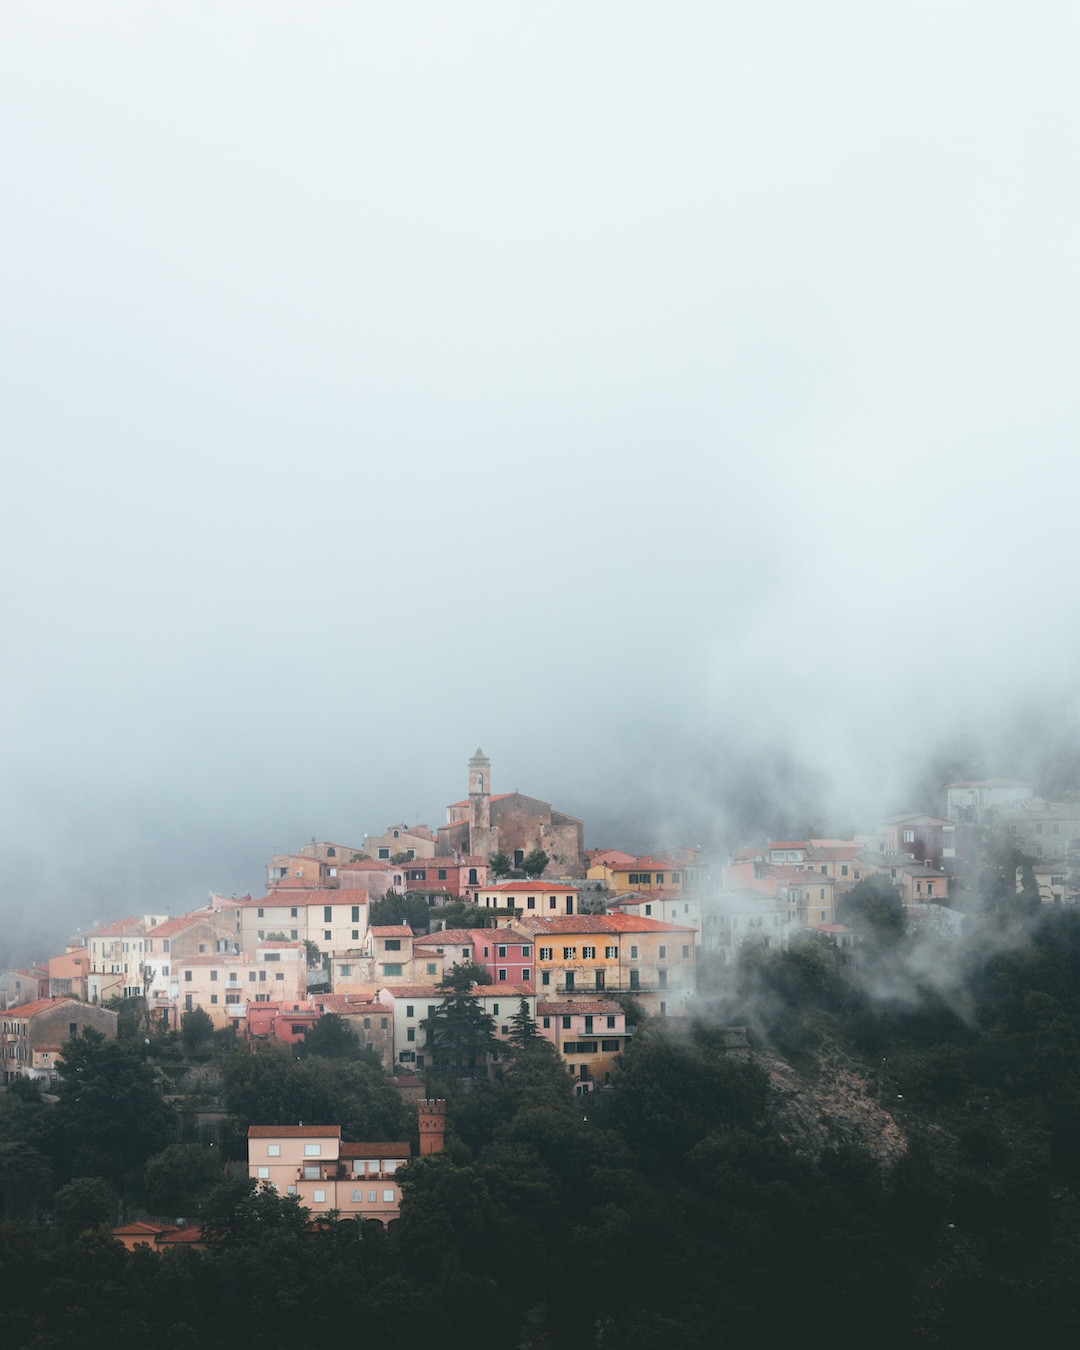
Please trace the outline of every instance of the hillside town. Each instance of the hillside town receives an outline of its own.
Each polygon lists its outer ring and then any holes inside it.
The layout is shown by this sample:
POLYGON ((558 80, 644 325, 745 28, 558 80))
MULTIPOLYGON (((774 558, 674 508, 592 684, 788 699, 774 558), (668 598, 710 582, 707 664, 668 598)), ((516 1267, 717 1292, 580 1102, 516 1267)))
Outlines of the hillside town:
POLYGON ((266 893, 258 897, 210 895, 207 903, 184 914, 136 913, 74 934, 61 954, 0 975, 0 1069, 5 1083, 19 1076, 55 1082, 62 1040, 88 1027, 114 1036, 120 1002, 136 1000, 150 1028, 179 1029, 185 1014, 201 1009, 216 1029, 250 1045, 269 1040, 295 1044, 328 1012, 337 1015, 394 1077, 413 1077, 438 1063, 438 1047, 421 1023, 432 1016, 452 970, 465 967, 476 976, 472 991, 505 1041, 511 1015, 522 1006, 561 1057, 579 1096, 604 1087, 629 1034, 622 999, 633 998, 647 1016, 682 1017, 695 996, 697 963, 704 958, 729 962, 744 943, 783 951, 812 935, 835 945, 844 961, 858 961, 856 935, 837 915, 844 897, 865 878, 884 878, 899 894, 908 923, 959 932, 964 914, 950 906, 950 888, 962 882, 977 832, 992 820, 1028 857, 1041 900, 1060 903, 1076 898, 1068 886, 1068 847, 1080 837, 1080 807, 1036 798, 1030 785, 1006 779, 950 783, 945 817, 919 813, 894 815, 863 836, 777 840, 745 847, 721 861, 681 844, 639 857, 612 847, 585 849, 584 822, 524 793, 493 793, 491 761, 479 749, 468 763, 468 796, 449 805, 445 825, 394 824, 356 844, 314 840, 266 862, 266 893), (371 921, 394 898, 411 901, 411 921, 371 921))

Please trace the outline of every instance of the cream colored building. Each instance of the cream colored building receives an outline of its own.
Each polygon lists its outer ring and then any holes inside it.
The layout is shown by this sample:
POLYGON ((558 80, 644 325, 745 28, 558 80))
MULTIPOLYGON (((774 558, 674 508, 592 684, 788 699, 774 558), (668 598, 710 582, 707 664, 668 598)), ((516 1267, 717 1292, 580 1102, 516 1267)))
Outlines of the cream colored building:
POLYGON ((300 942, 267 941, 257 944, 252 954, 219 954, 185 957, 173 964, 167 998, 157 1004, 158 1013, 172 1027, 177 1027, 184 1012, 200 1007, 209 1014, 217 1028, 233 1025, 237 1030, 243 1030, 248 1004, 303 1000, 306 996, 306 951, 300 942))

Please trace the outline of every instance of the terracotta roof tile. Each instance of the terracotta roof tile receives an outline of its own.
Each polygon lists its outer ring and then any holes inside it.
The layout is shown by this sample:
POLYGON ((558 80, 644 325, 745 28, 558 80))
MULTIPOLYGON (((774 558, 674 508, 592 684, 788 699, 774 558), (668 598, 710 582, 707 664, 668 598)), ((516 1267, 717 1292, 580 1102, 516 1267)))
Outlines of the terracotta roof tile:
POLYGON ((251 1125, 248 1131, 248 1138, 272 1138, 335 1137, 340 1138, 341 1130, 340 1125, 306 1125, 288 1126, 284 1125, 262 1126, 251 1125))
POLYGON ((365 1143, 352 1143, 342 1142, 340 1153, 342 1158, 386 1158, 390 1159, 403 1158, 409 1158, 411 1154, 410 1146, 407 1142, 365 1143))
POLYGON ((369 927, 369 933, 377 937, 389 938, 398 937, 414 937, 413 930, 405 924, 397 925, 384 925, 369 927))

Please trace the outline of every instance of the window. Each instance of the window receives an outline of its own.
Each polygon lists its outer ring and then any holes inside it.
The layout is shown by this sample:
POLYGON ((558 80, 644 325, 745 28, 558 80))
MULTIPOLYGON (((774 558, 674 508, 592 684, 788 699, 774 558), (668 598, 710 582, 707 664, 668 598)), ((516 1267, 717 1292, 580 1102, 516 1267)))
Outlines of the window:
POLYGON ((640 975, 639 971, 635 969, 631 969, 629 973, 630 977, 630 989, 636 989, 640 988, 640 975))
POLYGON ((265 916, 264 909, 261 907, 257 909, 257 918, 264 918, 265 916))
POLYGON ((552 909, 556 908, 556 897, 552 896, 549 899, 549 908, 552 909))
POLYGON ((383 1190, 382 1194, 384 1203, 393 1203, 395 1199, 395 1191, 391 1188, 383 1190))
POLYGON ((268 1166, 259 1166, 257 1169, 257 1177, 260 1179, 264 1179, 269 1178, 270 1172, 268 1166))
POLYGON ((249 982, 254 982, 257 978, 257 972, 253 971, 248 971, 248 978, 249 982))
POLYGON ((267 977, 267 973, 265 969, 258 971, 259 980, 265 982, 267 977))
POLYGON ((447 875, 445 867, 437 870, 437 880, 446 880, 447 875))
POLYGON ((535 909, 535 897, 529 896, 527 899, 527 908, 531 909, 535 909))
POLYGON ((667 988, 667 980, 668 972, 665 970, 658 970, 658 976, 659 986, 662 990, 667 988))
POLYGON ((389 847, 379 847, 377 855, 379 860, 389 860, 390 856, 390 851, 389 847))
POLYGON ((283 972, 277 972, 274 977, 275 981, 283 982, 285 977, 283 972))
POLYGON ((571 1016, 567 1015, 562 1017, 562 1029, 571 1029, 571 1016))
POLYGON ((352 1203, 362 1203, 364 1194, 363 1189, 356 1189, 350 1191, 350 1199, 352 1203))
POLYGON ((303 1151, 305 1157, 314 1157, 321 1156, 321 1145, 317 1143, 305 1143, 303 1151))
POLYGON ((544 1028, 550 1028, 550 1016, 544 1016, 542 1020, 542 1024, 544 1028))
POLYGON ((904 830, 904 843, 914 843, 915 839, 915 834, 914 830, 904 830))
POLYGON ((408 1042, 415 1042, 416 1036, 415 1028, 408 1028, 406 1034, 406 1038, 408 1042))
POLYGON ((575 973, 569 970, 565 975, 565 988, 567 992, 572 992, 575 988, 575 973))
POLYGON ((426 973, 429 975, 435 975, 437 972, 437 967, 436 963, 426 963, 426 973))
POLYGON ((214 993, 210 995, 210 1003, 215 1006, 218 1002, 218 994, 214 993))
POLYGON ((376 1190, 373 1189, 368 1191, 368 1203, 377 1203, 378 1194, 376 1190))
POLYGON ((540 961, 551 960, 553 955, 553 949, 549 947, 540 947, 538 953, 540 961))
POLYGON ((414 1010, 414 1005, 406 1005, 406 1016, 411 1018, 415 1015, 414 1010))
POLYGON ((351 933, 351 937, 353 941, 359 941, 359 930, 355 929, 351 933))
POLYGON ((218 976, 219 972, 215 969, 210 971, 210 978, 212 982, 216 982, 218 980, 218 976))
POLYGON ((630 959, 638 959, 638 947, 635 945, 631 945, 630 952, 630 959))
POLYGON ((618 959, 618 948, 615 946, 605 946, 605 958, 610 959, 618 959))
POLYGON ((291 1184, 287 1186, 287 1195, 297 1195, 297 1188, 295 1184, 291 1184))
POLYGON ((576 959, 577 955, 577 951, 576 947, 562 947, 563 961, 576 959))
POLYGON ((582 949, 583 959, 595 959, 596 951, 595 947, 587 946, 582 949))
POLYGON ((401 950, 401 939, 386 939, 384 945, 386 951, 394 951, 396 952, 401 950))
POLYGON ((690 949, 689 945, 684 944, 682 950, 682 955, 684 960, 689 959, 690 953, 690 949))
POLYGON ((505 945, 498 945, 497 950, 497 955, 498 959, 506 959, 506 951, 507 950, 505 945))
POLYGON ((601 1050, 607 1053, 620 1051, 620 1042, 615 1039, 606 1039, 601 1041, 601 1050))
POLYGON ((225 999, 226 1004, 238 1004, 240 1001, 240 995, 237 993, 227 993, 225 999))
POLYGON ((666 959, 666 945, 659 945, 659 959, 666 959))
POLYGON ((526 982, 530 980, 530 969, 526 967, 522 969, 521 976, 522 982, 526 982))
POLYGON ((507 978, 507 972, 505 968, 500 968, 498 971, 498 982, 505 982, 507 978))
POLYGON ((496 1003, 492 1005, 492 1012, 496 1017, 499 1013, 499 1005, 496 1003))
POLYGON ((267 1157, 276 1157, 280 1156, 280 1145, 274 1144, 267 1145, 267 1157))
POLYGON ((646 916, 651 915, 652 911, 652 904, 645 904, 645 910, 646 916))
POLYGON ((324 1189, 315 1189, 313 1192, 313 1203, 325 1203, 326 1197, 326 1193, 324 1189))
POLYGON ((550 973, 546 970, 541 973, 541 981, 542 985, 546 986, 550 985, 550 973))
POLYGON ((332 906, 324 906, 324 923, 328 923, 332 921, 332 906))
POLYGON ((608 1029, 614 1029, 616 1024, 616 1015, 608 1015, 606 1019, 606 1024, 608 1029))
POLYGON ((185 970, 184 977, 186 982, 191 982, 193 978, 193 972, 190 970, 185 970))
POLYGON ((324 940, 328 942, 332 942, 332 934, 331 930, 324 930, 324 940))
POLYGON ((351 907, 351 921, 358 924, 360 916, 360 907, 357 905, 351 907))
POLYGON ((292 907, 290 911, 290 918, 298 918, 298 911, 297 907, 292 907))
POLYGON ((351 975, 351 966, 347 964, 339 966, 339 975, 342 977, 347 977, 351 975))
POLYGON ((387 1029, 388 1023, 388 1019, 384 1017, 380 1019, 380 1028, 384 1030, 387 1029))

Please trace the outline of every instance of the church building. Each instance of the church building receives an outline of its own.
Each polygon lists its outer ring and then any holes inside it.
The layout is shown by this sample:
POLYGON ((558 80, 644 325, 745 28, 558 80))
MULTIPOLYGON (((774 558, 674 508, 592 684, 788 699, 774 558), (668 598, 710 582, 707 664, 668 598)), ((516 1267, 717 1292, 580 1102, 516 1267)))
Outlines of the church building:
POLYGON ((554 810, 551 804, 517 792, 492 794, 490 761, 479 748, 468 764, 469 797, 447 807, 447 824, 437 830, 436 855, 445 857, 460 853, 489 857, 497 851, 505 853, 515 868, 520 868, 526 855, 538 847, 549 855, 548 875, 581 877, 585 875, 583 824, 581 820, 554 810))

